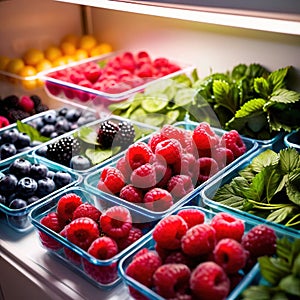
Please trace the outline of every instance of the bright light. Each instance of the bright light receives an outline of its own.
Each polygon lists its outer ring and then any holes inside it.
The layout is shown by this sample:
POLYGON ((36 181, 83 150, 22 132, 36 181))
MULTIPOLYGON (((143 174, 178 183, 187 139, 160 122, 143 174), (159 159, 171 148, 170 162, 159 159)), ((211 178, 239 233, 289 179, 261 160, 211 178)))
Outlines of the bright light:
POLYGON ((300 21, 285 20, 276 18, 258 17, 234 14, 195 10, 191 10, 182 8, 165 7, 152 5, 148 5, 140 3, 133 3, 118 1, 100 0, 56 0, 58 1, 84 5, 116 10, 121 11, 164 17, 186 20, 206 23, 220 25, 266 31, 289 34, 300 35, 300 21))

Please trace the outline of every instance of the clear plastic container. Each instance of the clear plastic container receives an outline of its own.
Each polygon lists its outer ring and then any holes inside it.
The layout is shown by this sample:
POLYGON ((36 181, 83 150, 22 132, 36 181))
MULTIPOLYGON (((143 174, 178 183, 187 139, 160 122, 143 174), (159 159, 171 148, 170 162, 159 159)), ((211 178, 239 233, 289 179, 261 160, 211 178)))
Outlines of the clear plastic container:
MULTIPOLYGON (((8 225, 16 231, 23 233, 27 232, 33 228, 29 218, 29 214, 31 210, 40 204, 44 202, 47 198, 52 196, 56 193, 69 187, 77 185, 82 182, 82 177, 76 173, 65 170, 65 168, 51 164, 42 163, 47 166, 48 170, 56 173, 56 172, 60 171, 65 172, 71 175, 71 182, 64 186, 55 190, 46 196, 43 196, 38 200, 24 207, 16 209, 9 208, 9 207, 2 203, 0 203, 0 211, 5 215, 8 225)), ((0 176, 3 177, 4 175, 9 173, 9 166, 14 162, 16 158, 11 158, 5 162, 0 164, 0 176)), ((17 157, 19 158, 23 158, 28 161, 32 164, 37 163, 33 156, 23 154, 17 157)), ((13 199, 18 198, 17 194, 13 199)))
POLYGON ((284 144, 288 147, 292 147, 296 149, 297 149, 298 152, 300 152, 300 131, 293 131, 284 136, 284 144))
MULTIPOLYGON (((48 197, 48 200, 33 209, 30 214, 31 221, 37 231, 45 234, 61 244, 60 249, 51 249, 44 246, 46 250, 67 265, 70 269, 79 274, 85 279, 89 281, 96 286, 102 289, 111 289, 121 282, 121 278, 117 272, 117 269, 119 261, 127 252, 135 248, 140 242, 142 240, 147 237, 150 232, 154 227, 155 223, 148 219, 145 223, 141 223, 138 212, 131 210, 130 213, 132 218, 133 226, 141 229, 143 234, 140 238, 119 252, 111 258, 105 260, 97 259, 84 250, 74 244, 61 235, 53 231, 39 222, 46 215, 51 212, 56 212, 57 204, 61 197, 70 193, 74 193, 80 197, 81 197, 83 203, 89 203, 93 205, 97 202, 98 196, 81 187, 71 187, 60 192, 52 197, 48 197), (72 262, 72 257, 66 255, 64 249, 66 248, 76 253, 77 263, 72 262), (92 269, 96 269, 95 274, 100 274, 100 277, 94 276, 84 267, 87 262, 92 269), (106 273, 111 276, 107 278, 102 278, 102 276, 106 273)), ((105 212, 108 208, 97 206, 101 213, 105 212)))
POLYGON ((109 115, 108 115, 95 121, 87 124, 64 135, 45 143, 39 147, 36 148, 33 153, 37 160, 55 164, 60 165, 46 157, 41 154, 41 150, 49 145, 58 141, 62 138, 73 136, 81 140, 84 153, 80 153, 84 156, 89 152, 88 156, 90 161, 90 166, 83 169, 72 169, 71 166, 63 166, 66 168, 75 172, 83 176, 90 173, 101 166, 110 162, 115 156, 119 156, 121 154, 120 149, 115 152, 112 152, 112 149, 105 149, 101 150, 101 148, 98 149, 96 144, 91 144, 86 140, 90 137, 94 140, 96 136, 99 125, 103 122, 108 120, 116 124, 125 121, 132 124, 134 128, 135 132, 135 141, 149 135, 153 132, 157 131, 157 127, 152 126, 142 123, 125 119, 121 117, 109 115))
MULTIPOLYGON (((230 169, 245 159, 249 155, 257 149, 258 145, 255 141, 248 138, 242 138, 246 146, 246 152, 234 161, 223 168, 213 175, 206 181, 195 188, 185 196, 179 199, 169 208, 164 210, 158 211, 154 211, 149 209, 142 203, 132 203, 128 201, 122 199, 118 196, 101 191, 97 187, 97 185, 101 174, 105 166, 111 166, 115 167, 118 161, 123 154, 117 157, 107 164, 87 175, 84 180, 84 184, 86 188, 92 191, 100 196, 107 201, 112 203, 119 204, 138 211, 142 214, 155 220, 162 218, 165 215, 170 213, 178 207, 187 203, 196 203, 200 191, 210 182, 216 178, 217 178, 227 170, 230 169)), ((198 123, 194 122, 183 122, 174 123, 173 127, 181 128, 187 130, 192 130, 196 127, 198 123)), ((212 128, 217 135, 222 136, 225 131, 221 129, 217 128, 212 128)), ((150 137, 146 137, 143 141, 147 143, 150 137)))
MULTIPOLYGON (((88 87, 79 83, 73 83, 78 80, 72 81, 59 75, 60 74, 71 73, 83 75, 83 68, 89 66, 100 65, 102 69, 113 60, 127 52, 123 51, 119 51, 91 58, 75 63, 70 64, 66 66, 56 68, 46 71, 40 73, 40 77, 45 83, 45 89, 48 95, 54 96, 68 101, 89 104, 96 106, 102 106, 107 107, 109 104, 127 99, 131 95, 146 88, 150 84, 159 80, 172 77, 192 71, 195 67, 187 65, 169 60, 170 63, 178 65, 180 69, 177 69, 166 75, 148 77, 140 76, 134 76, 137 79, 135 83, 125 83, 125 78, 121 79, 122 88, 118 81, 118 88, 107 90, 104 88, 96 86, 97 81, 88 87)), ((122 71, 127 71, 122 65, 121 67, 122 71)))
POLYGON ((214 195, 220 187, 226 184, 231 182, 231 180, 238 176, 240 171, 245 169, 252 161, 252 160, 262 152, 266 150, 265 148, 261 148, 256 151, 250 155, 243 161, 235 165, 232 169, 228 170, 212 181, 200 192, 202 201, 201 205, 203 205, 212 209, 215 211, 225 211, 244 219, 248 221, 253 221, 257 224, 261 224, 263 223, 271 227, 277 231, 283 234, 288 234, 294 237, 300 237, 299 230, 285 226, 284 225, 269 221, 262 217, 257 216, 253 214, 222 204, 213 200, 214 195))

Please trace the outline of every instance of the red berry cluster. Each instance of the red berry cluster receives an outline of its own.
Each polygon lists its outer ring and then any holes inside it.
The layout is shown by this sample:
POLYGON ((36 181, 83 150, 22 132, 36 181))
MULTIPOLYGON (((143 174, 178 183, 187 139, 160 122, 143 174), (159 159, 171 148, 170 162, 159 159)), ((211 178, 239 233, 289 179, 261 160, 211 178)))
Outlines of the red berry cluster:
POLYGON ((123 157, 118 160, 115 167, 111 166, 105 167, 101 173, 97 186, 99 190, 119 196, 120 198, 133 203, 138 203, 142 205, 147 209, 154 211, 163 211, 171 207, 174 203, 188 194, 197 186, 208 180, 212 176, 229 163, 246 152, 246 147, 238 132, 234 130, 224 133, 221 138, 214 132, 208 123, 202 122, 192 131, 187 130, 171 125, 164 125, 159 132, 153 134, 147 142, 139 141, 129 146, 123 157))
MULTIPOLYGON (((79 247, 97 259, 102 260, 108 260, 114 257, 114 256, 139 239, 143 234, 142 230, 134 225, 131 215, 128 209, 120 206, 115 206, 108 208, 104 213, 88 202, 83 202, 81 197, 74 193, 69 193, 60 198, 55 212, 50 212, 39 221, 45 226, 66 238, 70 242, 79 247)), ((81 264, 86 273, 93 279, 102 284, 108 284, 114 282, 117 278, 117 261, 110 264, 100 265, 94 264, 89 261, 62 244, 45 233, 40 231, 39 235, 41 242, 46 248, 57 251, 63 249, 65 256, 73 263, 77 265, 81 264)))
MULTIPOLYGON (((259 256, 275 254, 276 248, 276 236, 274 231, 265 225, 258 225, 246 232, 244 222, 238 218, 226 213, 217 213, 209 222, 205 222, 205 213, 195 208, 185 208, 174 214, 163 218, 155 227, 153 231, 153 238, 155 242, 155 250, 143 248, 136 253, 126 268, 126 274, 163 297, 170 299, 195 299, 212 300, 225 299, 247 272, 249 267, 249 262, 254 263, 259 256)), ((146 299, 140 292, 131 287, 129 289, 132 296, 137 299, 146 299)))
MULTIPOLYGON (((50 74, 51 77, 84 87, 93 89, 107 93, 113 94, 117 94, 131 89, 144 84, 154 79, 162 77, 180 70, 180 66, 172 62, 166 58, 160 58, 152 59, 148 53, 144 51, 141 51, 135 54, 131 52, 127 52, 120 54, 108 59, 104 67, 100 66, 100 63, 93 61, 70 68, 54 72, 50 74)), ((77 96, 80 100, 85 101, 89 100, 87 93, 83 94, 78 93, 77 96)), ((53 86, 49 85, 50 91, 56 94, 61 91, 53 86)), ((72 97, 70 90, 66 90, 66 97, 72 97)))

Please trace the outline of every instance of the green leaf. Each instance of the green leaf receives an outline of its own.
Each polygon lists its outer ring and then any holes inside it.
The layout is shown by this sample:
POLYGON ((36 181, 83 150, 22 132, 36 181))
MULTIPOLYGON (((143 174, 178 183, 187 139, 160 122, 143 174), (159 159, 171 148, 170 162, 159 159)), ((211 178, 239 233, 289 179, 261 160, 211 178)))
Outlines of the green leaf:
POLYGON ((35 141, 46 142, 52 139, 41 135, 39 131, 30 125, 22 122, 19 120, 16 121, 18 131, 26 134, 30 137, 31 141, 35 141))
POLYGON ((295 148, 286 148, 279 151, 279 169, 283 174, 287 174, 292 172, 297 169, 300 168, 300 163, 299 154, 295 148))
POLYGON ((240 118, 249 116, 252 114, 259 112, 263 112, 263 108, 266 102, 267 101, 261 98, 255 98, 257 99, 252 99, 248 101, 236 112, 235 117, 236 118, 240 118))
POLYGON ((195 89, 191 88, 186 88, 178 90, 175 96, 174 101, 176 105, 181 106, 185 106, 194 102, 194 100, 196 93, 195 89))
POLYGON ((270 97, 268 105, 265 108, 265 109, 273 105, 275 104, 273 103, 281 103, 286 104, 295 103, 299 101, 300 97, 300 93, 299 93, 295 91, 284 89, 279 89, 272 93, 271 97, 270 97))
POLYGON ((252 181, 248 189, 243 189, 243 193, 246 198, 249 199, 256 201, 261 202, 264 194, 266 182, 265 181, 265 180, 270 172, 271 174, 271 171, 266 168, 265 167, 260 173, 256 174, 252 181))
POLYGON ((298 185, 294 185, 289 182, 288 182, 286 186, 286 189, 287 195, 290 201, 294 203, 300 207, 300 192, 299 187, 298 185))
POLYGON ((266 219, 271 222, 277 223, 278 224, 283 223, 284 220, 293 212, 294 208, 294 206, 290 205, 289 206, 283 207, 279 209, 275 210, 271 213, 270 213, 266 219))
POLYGON ((295 277, 300 278, 300 252, 299 252, 296 258, 295 258, 292 270, 292 273, 295 277))
POLYGON ((239 64, 237 65, 232 69, 231 76, 234 80, 237 80, 245 76, 246 71, 247 69, 247 65, 245 64, 239 64))
POLYGON ((261 78, 255 78, 254 81, 254 88, 255 90, 262 98, 267 99, 269 95, 269 86, 268 82, 265 78, 259 77, 261 78))
POLYGON ((250 166, 252 169, 254 171, 258 173, 264 169, 266 167, 272 165, 276 165, 278 162, 278 154, 274 151, 270 149, 267 149, 255 157, 253 159, 250 165, 250 166))
POLYGON ((228 109, 234 114, 235 114, 236 108, 234 104, 233 102, 232 104, 231 93, 231 88, 229 83, 225 81, 221 80, 216 80, 214 81, 213 82, 213 93, 215 100, 215 102, 219 105, 223 106, 228 109))
POLYGON ((100 149, 94 149, 88 148, 85 153, 88 158, 89 158, 93 165, 95 165, 99 164, 104 161, 110 158, 112 155, 113 154, 112 149, 104 149, 106 150, 100 149))
POLYGON ((283 68, 274 71, 268 76, 268 80, 270 87, 272 91, 275 91, 279 89, 285 88, 286 84, 286 77, 288 72, 290 68, 290 66, 283 68))
POLYGON ((246 289, 242 292, 242 299, 245 300, 255 300, 253 299, 262 300, 268 300, 272 299, 272 288, 268 287, 269 286, 258 285, 256 286, 251 286, 246 289))
POLYGON ((81 127, 77 133, 77 137, 85 142, 89 144, 95 145, 99 145, 99 143, 97 141, 97 132, 94 128, 90 127, 81 127))
POLYGON ((296 278, 296 277, 292 275, 288 275, 280 281, 279 286, 282 290, 289 294, 294 295, 300 297, 300 278, 296 278))

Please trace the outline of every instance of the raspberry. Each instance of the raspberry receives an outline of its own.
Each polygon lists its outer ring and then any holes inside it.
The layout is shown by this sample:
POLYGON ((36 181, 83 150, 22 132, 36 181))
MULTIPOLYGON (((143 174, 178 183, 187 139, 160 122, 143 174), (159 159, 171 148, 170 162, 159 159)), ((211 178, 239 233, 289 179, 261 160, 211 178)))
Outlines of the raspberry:
POLYGON ((168 166, 158 161, 155 161, 153 164, 154 170, 155 168, 156 178, 156 187, 163 188, 165 188, 166 190, 167 184, 172 175, 172 169, 168 166))
POLYGON ((157 144, 167 139, 168 139, 168 138, 160 133, 155 133, 151 135, 148 141, 148 145, 154 154, 157 144))
POLYGON ((185 209, 181 209, 177 214, 178 215, 184 219, 188 226, 188 228, 190 228, 194 226, 199 224, 203 224, 205 220, 205 214, 201 211, 197 209, 187 208, 183 208, 185 209))
POLYGON ((223 147, 219 147, 215 149, 214 149, 212 157, 217 161, 219 168, 220 169, 224 168, 227 165, 234 161, 234 157, 233 153, 229 148, 223 147))
POLYGON ((247 258, 247 252, 240 243, 233 239, 226 238, 219 241, 215 247, 213 252, 214 256, 214 261, 224 269, 227 274, 233 274, 237 272, 245 266, 247 258))
POLYGON ((133 171, 130 178, 132 184, 136 187, 146 189, 154 187, 156 184, 156 175, 155 168, 150 163, 146 163, 133 170, 133 171))
POLYGON ((192 268, 194 264, 194 260, 190 257, 185 254, 180 250, 176 251, 177 250, 173 251, 165 257, 164 262, 165 264, 172 263, 177 263, 184 264, 191 268, 192 268))
POLYGON ((216 233, 216 240, 220 240, 224 238, 230 238, 240 242, 244 234, 245 227, 244 222, 244 221, 229 214, 224 212, 220 212, 215 215, 211 220, 210 225, 215 229, 216 233))
POLYGON ((187 195, 189 193, 194 189, 193 183, 190 177, 186 175, 176 175, 170 178, 167 186, 167 190, 170 192, 174 199, 180 199, 187 195))
POLYGON ((99 220, 101 213, 95 206, 89 203, 83 203, 77 207, 73 213, 73 217, 72 218, 73 220, 82 217, 88 217, 97 222, 99 220))
POLYGON ((243 236, 242 240, 242 244, 245 249, 249 251, 250 255, 251 256, 256 258, 262 256, 266 255, 270 256, 276 253, 276 240, 277 238, 274 230, 266 225, 261 224, 254 227, 243 236))
POLYGON ((131 173, 132 171, 129 165, 128 164, 127 159, 126 161, 125 156, 123 156, 117 161, 116 166, 116 167, 119 171, 120 170, 124 177, 125 181, 125 182, 129 182, 131 173))
POLYGON ((197 178, 199 173, 199 169, 197 167, 197 161, 194 155, 190 153, 184 153, 180 156, 182 157, 172 165, 175 174, 181 174, 190 176, 193 181, 194 182, 196 178, 197 178))
POLYGON ((155 227, 153 231, 153 238, 159 247, 171 250, 180 249, 181 244, 181 240, 186 233, 187 233, 188 227, 184 219, 177 215, 171 215, 162 219, 155 227))
POLYGON ((224 300, 229 293, 230 289, 230 282, 228 277, 223 269, 218 265, 211 261, 207 261, 209 262, 204 262, 199 264, 193 271, 190 278, 190 286, 193 294, 197 299, 210 300, 224 300))
POLYGON ((38 232, 41 244, 46 248, 52 250, 56 251, 57 250, 61 249, 63 247, 61 243, 54 239, 50 236, 47 234, 43 232, 40 231, 38 232))
POLYGON ((145 194, 143 201, 146 208, 152 211, 163 211, 170 208, 173 204, 173 198, 171 194, 166 190, 159 188, 154 188, 150 190, 145 194))
POLYGON ((30 113, 33 111, 35 105, 34 104, 33 100, 28 96, 24 96, 26 95, 22 96, 21 96, 19 100, 18 105, 23 111, 30 113))
POLYGON ((2 128, 8 126, 10 124, 9 120, 5 117, 4 116, 0 116, 0 128, 2 128))
POLYGON ((239 131, 233 130, 230 131, 225 133, 224 133, 221 139, 221 143, 227 148, 231 150, 235 158, 237 158, 244 154, 246 151, 246 146, 238 132, 239 131))
POLYGON ((42 224, 48 228, 58 233, 59 232, 64 228, 65 223, 59 216, 56 212, 50 212, 40 220, 41 225, 42 224))
POLYGON ((208 254, 214 249, 216 243, 215 232, 214 228, 207 224, 198 224, 189 229, 188 230, 181 240, 181 247, 184 253, 191 256, 196 256, 208 254))
POLYGON ((100 222, 100 226, 103 232, 107 235, 112 238, 122 238, 128 235, 132 227, 132 218, 130 212, 127 208, 120 206, 114 206, 112 207, 111 207, 105 212, 101 215, 99 222, 100 222))
POLYGON ((166 139, 175 139, 179 141, 183 148, 184 147, 186 146, 185 140, 186 142, 187 131, 183 129, 179 128, 169 124, 167 124, 163 126, 160 131, 162 136, 166 137, 166 139))
POLYGON ((144 197, 142 190, 136 187, 131 184, 128 184, 121 189, 119 196, 120 198, 132 203, 142 203, 143 201, 143 195, 144 197))
POLYGON ((185 294, 189 287, 189 281, 191 273, 190 269, 184 264, 178 264, 172 263, 174 264, 165 264, 157 268, 153 275, 154 287, 157 293, 163 297, 167 298, 174 297, 181 294, 185 294))
POLYGON ((66 247, 64 247, 63 250, 65 255, 68 260, 69 260, 74 264, 79 266, 80 264, 81 266, 81 256, 72 250, 66 247))
POLYGON ((79 247, 85 250, 89 249, 88 248, 95 239, 99 237, 99 232, 98 225, 95 221, 91 219, 86 217, 82 217, 74 220, 68 225, 66 232, 66 237, 69 241, 73 243, 79 247))
POLYGON ((127 275, 139 282, 147 287, 151 287, 153 283, 153 275, 157 268, 161 266, 162 263, 160 257, 153 251, 148 251, 147 253, 141 254, 137 256, 130 262, 125 271, 127 275))
POLYGON ((205 122, 202 122, 198 124, 198 125, 194 130, 192 134, 192 138, 198 150, 205 150, 215 148, 219 143, 219 138, 214 132, 211 128, 209 124, 205 122))
POLYGON ((119 251, 121 251, 125 249, 136 241, 143 236, 143 231, 142 233, 141 229, 134 227, 132 227, 129 232, 128 236, 124 237, 125 238, 117 239, 116 241, 118 245, 119 251))
POLYGON ((182 151, 182 147, 180 143, 175 139, 169 139, 161 142, 157 144, 155 151, 155 154, 160 156, 165 160, 167 164, 172 164, 179 160, 180 160, 181 155, 182 151))
POLYGON ((105 167, 102 172, 99 180, 97 186, 98 189, 105 192, 114 194, 118 194, 120 191, 125 185, 125 179, 121 171, 114 167, 105 167))
MULTIPOLYGON (((103 284, 107 284, 112 282, 116 280, 118 275, 117 272, 117 263, 113 263, 110 265, 97 265, 92 263, 85 259, 83 259, 83 266, 86 273, 95 280, 103 284)), ((112 239, 108 237, 104 236, 105 237, 100 237, 93 241, 93 242, 88 249, 88 253, 97 259, 102 260, 106 260, 111 258, 115 256, 118 252, 118 248, 116 242, 112 239)))
POLYGON ((74 193, 68 193, 60 198, 57 204, 57 213, 59 217, 60 218, 66 221, 71 220, 72 220, 73 214, 73 213, 78 206, 82 204, 82 200, 81 197, 74 193))
POLYGON ((212 158, 208 157, 202 157, 197 160, 197 161, 199 168, 199 173, 197 183, 200 184, 201 184, 206 181, 220 170, 219 169, 217 162, 212 158))
POLYGON ((144 142, 139 141, 130 146, 127 150, 125 155, 130 167, 133 170, 144 164, 148 163, 152 161, 154 157, 154 155, 149 146, 144 142))

